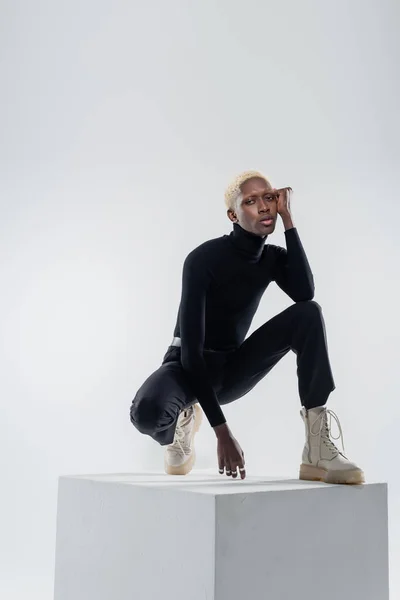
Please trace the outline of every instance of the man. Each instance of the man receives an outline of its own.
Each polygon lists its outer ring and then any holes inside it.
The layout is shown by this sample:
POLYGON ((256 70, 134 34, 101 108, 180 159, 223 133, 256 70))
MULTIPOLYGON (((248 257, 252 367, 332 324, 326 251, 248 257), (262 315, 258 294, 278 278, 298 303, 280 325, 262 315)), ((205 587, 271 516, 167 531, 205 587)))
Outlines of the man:
POLYGON ((247 394, 290 349, 297 355, 298 388, 302 406, 300 413, 304 423, 306 436, 299 479, 345 484, 360 484, 364 482, 364 472, 341 453, 331 439, 330 426, 333 417, 341 428, 336 414, 326 408, 328 396, 335 388, 328 356, 325 328, 321 308, 314 300, 314 285, 312 272, 291 215, 290 202, 291 188, 274 189, 264 175, 256 171, 248 171, 238 176, 225 192, 227 214, 233 225, 232 233, 205 242, 189 253, 184 262, 181 300, 172 343, 168 348, 161 365, 143 384, 133 400, 130 413, 132 422, 140 432, 149 435, 165 447, 165 469, 168 474, 188 474, 195 462, 194 436, 200 426, 203 410, 217 437, 219 472, 234 478, 246 476, 244 453, 226 422, 221 406, 247 394), (295 303, 245 338, 264 291, 273 280, 295 303), (287 249, 266 243, 267 239, 274 231, 278 214, 283 222, 287 249))

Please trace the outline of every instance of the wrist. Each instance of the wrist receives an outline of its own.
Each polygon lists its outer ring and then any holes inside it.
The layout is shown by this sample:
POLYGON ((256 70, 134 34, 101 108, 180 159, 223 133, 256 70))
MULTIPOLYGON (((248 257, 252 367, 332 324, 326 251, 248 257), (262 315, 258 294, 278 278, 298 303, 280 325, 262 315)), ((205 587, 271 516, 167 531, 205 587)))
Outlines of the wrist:
POLYGON ((282 221, 285 229, 286 230, 293 228, 294 226, 292 217, 290 213, 283 213, 285 214, 281 214, 282 221))
POLYGON ((230 436, 230 429, 227 423, 225 421, 225 423, 218 425, 213 428, 217 438, 222 439, 230 436))

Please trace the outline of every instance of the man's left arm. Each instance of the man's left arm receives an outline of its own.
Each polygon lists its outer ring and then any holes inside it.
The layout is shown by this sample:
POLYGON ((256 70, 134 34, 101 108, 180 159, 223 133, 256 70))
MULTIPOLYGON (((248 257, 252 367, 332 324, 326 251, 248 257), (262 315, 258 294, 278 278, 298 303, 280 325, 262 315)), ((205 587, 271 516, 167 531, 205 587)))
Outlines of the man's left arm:
POLYGON ((313 275, 305 252, 303 247, 297 229, 294 225, 290 207, 290 196, 291 188, 283 188, 279 193, 277 204, 278 213, 282 219, 285 230, 286 248, 276 247, 277 254, 275 268, 275 275, 274 279, 279 287, 295 302, 313 300, 315 289, 313 275))

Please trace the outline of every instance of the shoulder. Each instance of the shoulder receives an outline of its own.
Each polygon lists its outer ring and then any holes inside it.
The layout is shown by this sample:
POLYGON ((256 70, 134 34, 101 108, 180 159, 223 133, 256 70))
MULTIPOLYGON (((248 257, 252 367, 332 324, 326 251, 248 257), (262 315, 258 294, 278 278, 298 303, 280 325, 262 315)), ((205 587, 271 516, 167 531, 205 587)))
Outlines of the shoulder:
POLYGON ((202 266, 206 268, 214 263, 218 260, 226 247, 226 236, 220 236, 220 237, 207 240, 196 247, 185 257, 184 266, 202 266))
POLYGON ((267 244, 264 248, 263 255, 263 259, 270 269, 275 270, 279 268, 286 263, 287 252, 286 248, 282 247, 278 245, 271 244, 267 244))
POLYGON ((277 245, 271 244, 266 244, 264 248, 264 254, 267 258, 272 259, 276 258, 282 255, 282 254, 286 253, 286 248, 277 245))

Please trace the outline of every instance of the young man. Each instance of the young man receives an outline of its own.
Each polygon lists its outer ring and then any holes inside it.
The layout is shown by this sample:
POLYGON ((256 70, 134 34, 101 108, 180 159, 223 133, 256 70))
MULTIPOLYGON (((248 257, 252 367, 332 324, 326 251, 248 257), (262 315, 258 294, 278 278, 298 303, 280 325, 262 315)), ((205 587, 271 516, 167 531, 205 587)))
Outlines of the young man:
POLYGON ((342 431, 336 414, 326 408, 328 397, 335 387, 328 356, 325 328, 321 308, 314 300, 313 276, 296 228, 293 223, 290 206, 290 188, 274 189, 264 175, 256 171, 248 171, 238 176, 226 191, 227 214, 233 225, 232 233, 205 242, 189 253, 184 262, 181 300, 173 339, 159 368, 146 379, 133 400, 130 413, 131 420, 137 429, 165 446, 165 471, 170 474, 188 474, 193 467, 195 458, 194 437, 200 426, 203 410, 217 437, 219 472, 233 478, 246 476, 244 453, 226 422, 221 406, 246 395, 290 349, 296 353, 299 394, 302 406, 300 413, 304 423, 306 436, 299 479, 345 484, 360 484, 364 482, 364 472, 341 453, 331 439, 330 425, 333 417, 342 431), (273 280, 295 303, 267 322, 245 339, 263 293, 273 280), (287 249, 266 243, 268 236, 274 232, 278 215, 283 221, 287 249))

